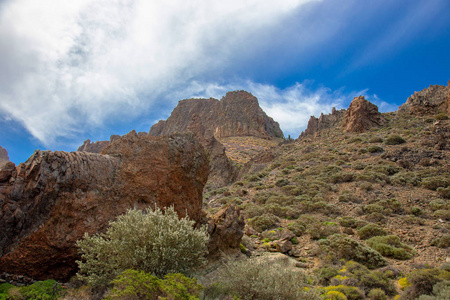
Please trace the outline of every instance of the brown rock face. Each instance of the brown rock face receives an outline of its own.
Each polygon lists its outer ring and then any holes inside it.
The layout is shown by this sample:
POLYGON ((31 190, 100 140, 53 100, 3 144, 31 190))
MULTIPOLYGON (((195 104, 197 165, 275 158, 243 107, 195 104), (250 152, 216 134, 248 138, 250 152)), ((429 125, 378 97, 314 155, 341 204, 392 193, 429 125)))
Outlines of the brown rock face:
POLYGON ((156 205, 160 207, 173 206, 180 216, 187 214, 198 223, 202 218, 202 191, 208 175, 208 161, 203 147, 190 134, 162 137, 138 136, 135 132, 131 132, 110 145, 100 154, 81 152, 37 151, 25 162, 13 170, 6 181, 0 182, 0 270, 5 272, 24 275, 38 279, 53 278, 63 280, 70 278, 76 271, 77 248, 73 244, 87 232, 91 234, 105 230, 110 221, 130 208, 143 208, 156 205))
POLYGON ((208 220, 208 227, 211 238, 208 247, 210 256, 216 256, 220 254, 220 252, 225 252, 239 248, 240 243, 244 232, 245 223, 243 219, 240 215, 240 209, 232 205, 228 205, 212 216, 210 220, 208 220))
POLYGON ((214 187, 218 187, 226 185, 232 182, 235 178, 237 173, 225 153, 225 147, 215 138, 221 138, 233 136, 254 136, 267 139, 284 137, 278 125, 273 119, 267 116, 259 106, 258 101, 254 96, 244 91, 228 92, 220 101, 212 98, 208 99, 193 99, 181 100, 173 111, 170 117, 165 121, 160 121, 151 127, 149 135, 160 136, 171 134, 177 132, 192 132, 197 140, 203 145, 209 154, 210 160, 210 171, 209 184, 214 187))
POLYGON ((448 86, 436 85, 430 85, 430 87, 423 90, 415 93, 407 99, 406 103, 399 107, 399 113, 405 113, 421 115, 435 114, 441 112, 448 112, 450 115, 450 80, 448 86))
POLYGON ((259 106, 257 98, 245 91, 235 91, 233 92, 228 92, 220 101, 212 98, 208 99, 189 99, 179 101, 178 105, 173 111, 170 117, 165 121, 161 121, 154 125, 150 130, 150 135, 165 135, 177 132, 185 132, 192 121, 194 115, 196 115, 206 129, 211 130, 216 138, 221 138, 235 136, 253 136, 263 138, 283 138, 283 134, 277 122, 267 116, 259 106))
POLYGON ((359 96, 354 98, 346 112, 341 127, 344 131, 349 132, 354 132, 358 133, 363 132, 373 127, 378 127, 384 124, 385 121, 381 114, 378 110, 378 107, 366 100, 363 96, 359 96))
POLYGON ((0 168, 6 164, 8 161, 9 163, 9 158, 7 150, 0 146, 0 168))
POLYGON ((81 151, 93 153, 100 153, 108 146, 116 140, 120 138, 120 136, 118 135, 111 135, 109 141, 97 141, 93 143, 88 139, 84 141, 83 145, 80 146, 77 150, 77 151, 81 151))
POLYGON ((322 130, 340 126, 344 116, 346 110, 337 110, 333 107, 331 114, 321 114, 319 118, 312 116, 310 118, 306 130, 302 132, 299 138, 303 138, 307 136, 311 136, 312 137, 322 130))

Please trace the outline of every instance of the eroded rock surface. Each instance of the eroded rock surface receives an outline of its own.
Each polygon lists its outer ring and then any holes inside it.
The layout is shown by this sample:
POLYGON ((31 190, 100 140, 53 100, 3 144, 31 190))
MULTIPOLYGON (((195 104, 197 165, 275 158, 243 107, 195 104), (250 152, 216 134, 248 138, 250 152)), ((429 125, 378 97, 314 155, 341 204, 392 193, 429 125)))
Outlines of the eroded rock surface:
POLYGON ((0 146, 0 168, 6 164, 8 161, 9 163, 9 158, 7 150, 0 146))
POLYGON ((345 113, 345 109, 337 110, 333 107, 331 114, 321 114, 319 118, 311 116, 308 122, 307 128, 300 134, 299 138, 303 138, 307 136, 313 137, 322 130, 337 127, 341 125, 345 113))
POLYGON ((354 98, 345 113, 344 119, 341 127, 344 131, 349 132, 361 133, 373 127, 378 127, 384 124, 385 120, 379 111, 377 106, 366 100, 363 96, 359 96, 354 98))
POLYGON ((77 150, 77 151, 81 151, 93 153, 100 153, 108 146, 112 143, 120 138, 120 136, 118 135, 111 135, 109 141, 97 141, 93 143, 88 139, 84 141, 83 145, 80 146, 77 150))
POLYGON ((203 147, 189 134, 162 137, 140 136, 133 131, 113 143, 100 154, 83 152, 37 151, 26 161, 13 170, 6 181, 0 183, 0 270, 8 273, 25 275, 37 279, 53 278, 63 280, 70 278, 76 271, 77 248, 73 244, 87 232, 91 234, 105 230, 109 221, 130 208, 143 208, 156 205, 163 207, 172 205, 181 217, 187 214, 199 223, 202 217, 202 190, 207 180, 209 163, 203 147))
POLYGON ((441 112, 447 112, 450 116, 450 80, 448 86, 438 85, 431 85, 427 88, 415 93, 407 99, 406 103, 399 107, 399 113, 405 113, 421 115, 434 114, 441 112))

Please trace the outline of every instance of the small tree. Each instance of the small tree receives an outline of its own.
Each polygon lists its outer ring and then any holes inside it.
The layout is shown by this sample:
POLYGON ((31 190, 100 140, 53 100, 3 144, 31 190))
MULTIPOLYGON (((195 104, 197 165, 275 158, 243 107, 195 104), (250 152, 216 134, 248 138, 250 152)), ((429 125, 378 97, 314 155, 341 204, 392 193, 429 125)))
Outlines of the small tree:
POLYGON ((192 228, 195 222, 186 218, 179 219, 172 206, 163 211, 158 207, 154 210, 148 209, 146 211, 128 210, 126 214, 119 216, 116 220, 111 222, 106 233, 90 236, 86 233, 84 238, 76 242, 81 254, 81 261, 77 261, 79 267, 78 278, 95 286, 108 284, 113 278, 127 269, 141 270, 161 277, 169 273, 181 273, 186 274, 192 269, 203 265, 205 261, 204 256, 207 252, 207 244, 209 237, 205 226, 199 229, 192 228))

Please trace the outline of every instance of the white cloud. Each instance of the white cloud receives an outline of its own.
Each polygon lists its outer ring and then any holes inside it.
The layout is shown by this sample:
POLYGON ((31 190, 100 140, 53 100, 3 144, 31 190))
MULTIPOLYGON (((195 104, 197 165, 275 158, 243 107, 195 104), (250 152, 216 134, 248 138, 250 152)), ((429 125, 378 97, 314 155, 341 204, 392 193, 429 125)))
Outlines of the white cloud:
POLYGON ((79 0, 75 1, 27 0, 15 0, 3 4, 0 8, 0 67, 3 73, 0 77, 0 113, 7 114, 24 125, 31 134, 47 145, 54 143, 61 137, 67 137, 84 131, 93 126, 101 126, 105 120, 122 115, 135 116, 152 106, 157 107, 160 96, 182 83, 213 69, 220 69, 227 64, 231 53, 235 54, 236 47, 252 36, 275 24, 282 22, 283 18, 299 9, 301 5, 315 0, 260 1, 256 0, 202 1, 169 0, 165 1, 125 0, 79 0))

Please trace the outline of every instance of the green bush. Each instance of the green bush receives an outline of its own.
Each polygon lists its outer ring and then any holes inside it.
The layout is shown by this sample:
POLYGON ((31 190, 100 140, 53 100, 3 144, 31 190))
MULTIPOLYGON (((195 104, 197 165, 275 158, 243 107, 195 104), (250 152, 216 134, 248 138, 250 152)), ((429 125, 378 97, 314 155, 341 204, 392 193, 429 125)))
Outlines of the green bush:
POLYGON ((287 228, 291 231, 297 236, 301 236, 305 233, 306 229, 306 227, 300 222, 293 222, 288 224, 287 228))
POLYGON ((249 220, 248 219, 248 224, 254 229, 259 232, 263 232, 265 230, 271 229, 277 227, 277 226, 279 222, 279 218, 276 216, 272 214, 264 214, 260 216, 257 216, 249 220))
POLYGON ((128 210, 126 214, 120 216, 111 223, 106 233, 90 236, 86 234, 84 238, 77 242, 81 255, 82 260, 77 262, 79 266, 78 278, 95 286, 100 285, 105 285, 120 273, 127 269, 136 269, 162 276, 169 273, 188 273, 193 268, 201 266, 205 261, 204 256, 207 252, 207 244, 209 237, 206 227, 198 229, 193 228, 195 222, 186 218, 179 219, 177 214, 171 206, 164 211, 158 208, 154 210, 148 209, 144 212, 137 210, 128 210))
POLYGON ((449 299, 450 291, 450 281, 444 281, 436 283, 433 287, 433 290, 431 295, 422 295, 418 298, 416 299, 421 300, 447 300, 449 299))
POLYGON ((450 210, 448 209, 440 209, 435 211, 434 214, 435 217, 438 218, 449 221, 450 219, 450 210))
POLYGON ((437 191, 443 198, 447 199, 450 199, 450 186, 445 188, 443 187, 439 187, 438 186, 437 191))
POLYGON ((290 183, 288 179, 280 179, 276 181, 275 185, 278 187, 282 187, 288 185, 290 183))
POLYGON ((265 260, 261 258, 250 258, 240 261, 231 261, 227 263, 220 269, 217 284, 210 287, 205 291, 205 296, 211 298, 219 298, 220 295, 227 295, 244 300, 251 299, 259 299, 263 300, 282 299, 290 300, 303 299, 319 299, 312 289, 308 289, 308 278, 299 270, 295 270, 289 269, 287 260, 279 261, 281 262, 265 260))
POLYGON ((387 300, 388 298, 383 290, 379 288, 375 288, 375 289, 370 290, 368 294, 368 298, 371 300, 387 300))
POLYGON ((369 139, 368 142, 371 143, 382 143, 383 141, 384 140, 380 137, 373 137, 369 139))
POLYGON ((367 151, 370 153, 380 153, 384 152, 384 149, 383 148, 379 146, 374 145, 369 147, 368 147, 367 151))
POLYGON ((431 244, 432 246, 436 246, 440 248, 449 248, 450 246, 450 234, 445 234, 440 238, 433 240, 431 244))
POLYGON ((436 114, 435 117, 436 120, 445 120, 449 119, 449 116, 444 112, 443 112, 436 114))
POLYGON ((399 237, 392 235, 386 236, 376 236, 371 238, 366 241, 369 246, 377 251, 382 255, 388 257, 401 260, 406 260, 411 258, 415 255, 415 251, 409 246, 405 244, 400 241, 399 237))
POLYGON ((203 287, 196 282, 196 279, 192 279, 178 273, 165 275, 163 280, 151 274, 142 271, 138 271, 129 269, 125 271, 115 279, 112 281, 113 287, 108 293, 105 300, 124 299, 132 300, 149 299, 176 299, 191 300, 198 299, 199 294, 203 287))
POLYGON ((329 286, 324 289, 329 292, 332 291, 336 291, 345 295, 347 300, 360 300, 364 299, 364 294, 359 288, 352 286, 340 285, 336 285, 338 286, 329 286))
POLYGON ((20 299, 28 299, 32 300, 36 299, 49 300, 55 300, 61 295, 62 287, 54 280, 45 280, 36 282, 28 286, 20 287, 16 287, 10 284, 2 284, 0 287, 0 299, 8 299, 13 299, 11 300, 20 299), (12 291, 14 291, 14 296, 12 292, 12 291))
POLYGON ((319 284, 325 286, 329 285, 331 279, 336 276, 339 275, 339 270, 337 267, 331 266, 324 266, 315 270, 314 272, 317 278, 318 278, 319 284))
POLYGON ((337 234, 330 236, 326 239, 320 241, 319 244, 323 250, 329 254, 333 255, 336 259, 353 260, 362 264, 366 266, 371 269, 381 267, 386 265, 386 260, 376 251, 343 234, 337 234))
POLYGON ((433 288, 437 283, 442 282, 446 280, 450 280, 450 272, 444 270, 430 269, 420 269, 412 272, 407 276, 407 280, 410 285, 406 288, 402 299, 414 299, 422 295, 433 295, 433 288))
POLYGON ((336 223, 330 222, 325 222, 321 223, 314 223, 310 225, 308 231, 307 231, 310 235, 311 239, 316 240, 325 238, 329 236, 340 232, 339 227, 336 223))
POLYGON ((395 145, 402 144, 406 142, 403 138, 397 135, 392 135, 388 137, 385 142, 388 145, 395 145))
POLYGON ((372 272, 365 274, 361 276, 359 284, 363 287, 366 292, 368 292, 373 289, 381 289, 388 295, 392 296, 396 294, 396 290, 394 285, 392 282, 383 272, 379 271, 372 271, 372 272))
POLYGON ((439 188, 448 188, 448 187, 450 184, 450 179, 439 176, 432 176, 434 177, 429 177, 422 179, 421 185, 426 188, 432 190, 436 190, 439 188))
POLYGON ((383 213, 384 209, 383 206, 376 204, 367 204, 369 205, 365 205, 363 209, 364 209, 364 212, 368 214, 375 213, 383 213))
POLYGON ((347 216, 346 216, 339 219, 339 223, 342 227, 351 228, 356 228, 357 226, 357 220, 351 217, 347 216))
POLYGON ((387 234, 387 233, 383 228, 376 224, 368 224, 366 225, 357 231, 358 234, 360 238, 365 240, 375 236, 383 236, 387 234))

